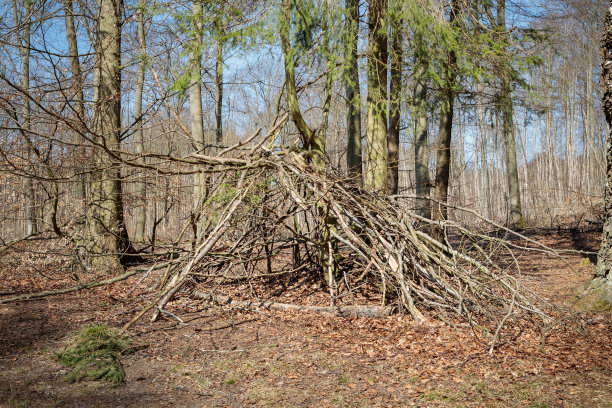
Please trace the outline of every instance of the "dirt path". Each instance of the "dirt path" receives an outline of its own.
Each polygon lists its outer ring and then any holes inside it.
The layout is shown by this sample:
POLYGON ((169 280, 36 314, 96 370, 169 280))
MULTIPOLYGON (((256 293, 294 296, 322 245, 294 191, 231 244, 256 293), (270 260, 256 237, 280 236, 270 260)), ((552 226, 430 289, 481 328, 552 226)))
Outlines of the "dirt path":
MULTIPOLYGON (((577 325, 556 328, 550 333, 543 353, 540 349, 540 334, 525 328, 517 339, 503 338, 503 346, 490 357, 487 345, 471 328, 452 328, 438 324, 417 325, 402 317, 374 318, 346 318, 300 313, 237 310, 199 302, 183 297, 172 303, 168 309, 188 324, 181 325, 171 316, 152 324, 145 320, 137 324, 132 331, 136 341, 150 346, 125 358, 126 382, 117 387, 91 382, 69 384, 63 381, 64 369, 51 356, 66 344, 69 334, 86 324, 105 323, 117 327, 126 322, 152 295, 146 285, 125 297, 138 278, 107 287, 41 300, 0 306, 0 406, 13 407, 388 407, 612 407, 612 319, 610 314, 589 315, 577 325)), ((577 273, 573 273, 559 262, 531 255, 521 260, 525 279, 546 298, 565 296, 568 288, 589 277, 593 267, 580 257, 569 258, 577 273)), ((14 264, 16 259, 0 258, 0 281, 19 293, 33 287, 67 286, 70 276, 63 276, 59 264, 51 280, 14 264)), ((557 240, 556 245, 573 245, 569 236, 567 241, 557 240)))

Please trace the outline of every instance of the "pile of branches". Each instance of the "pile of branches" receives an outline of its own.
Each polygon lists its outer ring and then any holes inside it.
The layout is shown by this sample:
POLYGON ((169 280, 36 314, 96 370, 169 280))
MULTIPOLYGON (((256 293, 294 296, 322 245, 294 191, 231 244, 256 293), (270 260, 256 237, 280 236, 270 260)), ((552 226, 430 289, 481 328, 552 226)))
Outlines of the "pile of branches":
MULTIPOLYGON (((155 269, 165 268, 156 298, 125 326, 124 331, 151 309, 155 321, 167 304, 187 282, 251 280, 264 277, 270 279, 290 274, 321 280, 329 292, 328 305, 311 306, 312 310, 348 314, 382 315, 394 312, 407 314, 419 322, 434 316, 439 319, 460 318, 484 327, 500 329, 510 319, 541 318, 548 323, 545 303, 521 284, 520 269, 512 250, 529 250, 559 256, 557 252, 528 238, 483 218, 472 210, 455 207, 430 199, 433 206, 446 206, 451 213, 463 212, 490 227, 520 239, 513 241, 470 229, 450 220, 434 221, 421 217, 414 207, 424 197, 383 195, 362 190, 352 181, 311 164, 307 150, 280 148, 275 144, 278 133, 288 119, 286 115, 263 137, 257 132, 250 137, 213 155, 195 154, 172 163, 200 171, 206 186, 196 214, 184 227, 171 249, 169 258, 150 267, 129 270, 123 275, 62 290, 23 295, 0 300, 0 303, 30 299, 109 284, 144 272, 136 287, 155 269), (377 299, 377 305, 346 306, 347 294, 365 286, 377 299), (196 232, 194 241, 187 238, 190 225, 196 232)), ((194 295, 228 303, 234 301, 213 289, 207 293, 192 291, 194 295)), ((273 306, 269 299, 241 300, 245 306, 273 306)), ((298 305, 274 304, 281 308, 305 308, 298 305)))
MULTIPOLYGON (((412 208, 416 197, 378 195, 359 188, 351 181, 314 167, 309 163, 307 151, 266 148, 265 139, 249 150, 229 149, 214 156, 192 155, 191 159, 208 172, 211 188, 201 204, 200 218, 208 223, 191 251, 183 253, 167 270, 165 288, 158 298, 154 320, 185 282, 221 276, 231 280, 248 279, 255 276, 272 276, 293 271, 302 274, 312 274, 323 280, 329 291, 329 307, 336 308, 340 290, 349 291, 358 282, 369 281, 379 293, 381 304, 390 304, 398 313, 408 313, 417 321, 423 321, 427 315, 459 316, 473 322, 504 322, 510 317, 521 315, 546 316, 537 305, 539 300, 521 286, 518 263, 507 271, 491 258, 492 250, 506 249, 512 259, 512 242, 471 231, 452 221, 432 221, 420 216, 412 208), (442 239, 434 239, 429 232, 433 228, 441 232, 442 239)), ((537 251, 555 252, 532 241, 537 251)), ((475 217, 479 216, 470 210, 453 207, 452 211, 466 211, 475 217)))

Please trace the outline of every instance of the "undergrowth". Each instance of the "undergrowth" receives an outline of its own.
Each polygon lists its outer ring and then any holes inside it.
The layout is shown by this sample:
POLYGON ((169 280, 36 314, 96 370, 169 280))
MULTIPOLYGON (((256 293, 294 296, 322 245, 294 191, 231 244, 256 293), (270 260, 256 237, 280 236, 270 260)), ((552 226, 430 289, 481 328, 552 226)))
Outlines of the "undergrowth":
POLYGON ((122 365, 122 357, 129 352, 135 351, 131 340, 127 337, 119 334, 105 325, 89 325, 77 332, 70 343, 63 351, 55 353, 54 357, 61 363, 71 369, 65 378, 67 382, 73 383, 81 381, 86 378, 93 380, 106 381, 114 385, 122 383, 125 377, 125 372, 122 365))

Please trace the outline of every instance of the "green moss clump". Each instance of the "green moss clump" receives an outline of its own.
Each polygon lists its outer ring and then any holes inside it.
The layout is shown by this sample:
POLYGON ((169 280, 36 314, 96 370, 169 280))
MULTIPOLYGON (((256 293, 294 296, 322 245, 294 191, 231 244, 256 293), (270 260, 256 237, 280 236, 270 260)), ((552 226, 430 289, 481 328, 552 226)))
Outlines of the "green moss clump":
POLYGON ((121 359, 125 352, 131 349, 131 340, 127 337, 119 334, 105 325, 90 325, 81 329, 66 348, 61 352, 55 353, 54 357, 61 363, 72 369, 65 378, 69 383, 79 382, 86 378, 97 381, 106 381, 114 385, 122 383, 125 377, 121 359))
POLYGON ((612 303, 607 301, 603 299, 598 299, 594 301, 592 306, 592 310, 598 312, 607 312, 612 311, 612 303))

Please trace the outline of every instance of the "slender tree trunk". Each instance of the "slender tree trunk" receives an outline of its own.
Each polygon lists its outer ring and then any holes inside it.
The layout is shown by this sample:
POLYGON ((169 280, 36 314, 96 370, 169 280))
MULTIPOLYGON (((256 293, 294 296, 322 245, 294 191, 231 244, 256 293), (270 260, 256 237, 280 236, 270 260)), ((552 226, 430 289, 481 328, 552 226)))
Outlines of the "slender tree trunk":
MULTIPOLYGON (((72 84, 74 95, 74 110, 77 122, 83 124, 85 120, 83 85, 83 81, 78 48, 78 44, 74 19, 73 0, 64 0, 65 24, 66 36, 70 60, 72 79, 72 84)), ((78 173, 75 188, 75 198, 83 203, 86 198, 86 179, 82 171, 82 166, 77 166, 78 173)), ((85 153, 84 148, 80 147, 77 150, 78 160, 82 160, 85 153)), ((76 142, 83 142, 78 136, 76 142)))
POLYGON ((347 172, 349 177, 359 186, 363 186, 362 165, 361 122, 361 105, 357 42, 359 30, 359 0, 346 0, 346 9, 345 13, 346 29, 345 71, 344 76, 346 83, 345 87, 347 108, 347 172))
MULTIPOLYGON (((415 173, 416 197, 429 197, 431 185, 429 175, 428 133, 427 100, 427 92, 425 74, 425 67, 423 61, 417 61, 415 71, 415 79, 416 83, 414 92, 415 116, 415 139, 414 143, 415 153, 415 173)), ((416 209, 420 216, 427 218, 431 218, 431 203, 429 199, 425 198, 416 198, 416 209)))
MULTIPOLYGON (((190 58, 190 84, 189 88, 190 114, 191 133, 194 146, 196 151, 202 153, 205 147, 201 82, 201 53, 203 34, 202 22, 203 14, 202 0, 193 0, 192 5, 192 34, 190 58)), ((193 198, 195 218, 195 229, 196 239, 201 236, 203 226, 199 215, 201 203, 206 192, 206 175, 197 171, 194 175, 194 194, 193 198)))
POLYGON ((216 46, 215 82, 216 86, 215 105, 215 117, 216 121, 215 140, 217 147, 223 143, 223 125, 222 118, 223 110, 222 112, 223 102, 223 48, 224 44, 222 39, 218 39, 216 46))
MULTIPOLYGON (((137 24, 137 31, 140 53, 140 58, 138 66, 137 82, 135 100, 135 117, 137 122, 136 139, 136 153, 140 155, 144 152, 144 141, 142 121, 143 121, 142 114, 143 89, 145 77, 146 53, 144 21, 145 4, 144 0, 139 0, 138 11, 136 14, 137 24)), ((135 220, 136 224, 134 240, 141 243, 144 239, 144 233, 146 221, 146 182, 143 180, 144 174, 139 168, 135 173, 137 179, 135 189, 138 202, 135 213, 135 220)))
POLYGON ((602 241, 601 248, 599 252, 596 272, 595 283, 601 283, 603 287, 601 295, 602 300, 612 303, 612 2, 609 3, 611 7, 607 10, 603 29, 602 44, 602 52, 603 56, 602 69, 602 81, 604 88, 602 103, 608 126, 608 131, 606 143, 606 182, 604 192, 604 211, 605 219, 602 236, 602 241))
POLYGON ((389 194, 397 194, 399 187, 399 148, 401 109, 402 81, 403 47, 402 43, 403 37, 402 27, 404 21, 394 16, 391 26, 392 37, 391 42, 391 52, 389 114, 389 128, 387 141, 388 145, 388 190, 389 194))
MULTIPOLYGON (((17 32, 17 37, 21 59, 21 87, 24 92, 29 92, 30 84, 30 61, 31 29, 31 0, 25 0, 23 4, 23 21, 20 21, 17 1, 13 0, 12 4, 13 8, 14 22, 17 32)), ((26 236, 38 233, 38 225, 36 211, 36 196, 34 188, 34 181, 32 177, 26 177, 24 185, 24 189, 26 198, 26 236)), ((30 136, 31 114, 30 101, 28 95, 24 93, 22 102, 21 119, 20 129, 23 135, 26 148, 26 154, 29 160, 33 160, 33 155, 30 136)))
POLYGON ((328 128, 332 97, 333 78, 334 62, 331 53, 329 31, 329 16, 326 12, 323 21, 322 29, 323 33, 323 46, 327 59, 326 80, 324 92, 324 96, 322 121, 318 131, 320 137, 326 141, 328 128))
POLYGON ((303 117, 298 103, 295 79, 295 68, 294 53, 290 43, 290 33, 292 2, 291 0, 282 0, 282 7, 283 21, 280 27, 280 39, 284 62, 286 95, 288 107, 292 120, 299 132, 303 142, 304 148, 309 151, 309 157, 312 163, 320 171, 324 171, 325 163, 325 136, 319 132, 314 132, 308 125, 303 117))
MULTIPOLYGON (((448 193, 451 157, 451 142, 454 112, 454 104, 456 81, 456 66, 457 60, 455 50, 452 49, 447 51, 447 60, 445 66, 445 83, 440 95, 441 109, 441 114, 438 139, 436 149, 436 162, 434 198, 439 201, 445 203, 448 201, 448 193)), ((451 28, 456 28, 457 24, 460 4, 459 0, 454 0, 451 3, 450 22, 451 28)), ((434 220, 443 220, 447 218, 448 214, 448 207, 434 204, 434 211, 433 216, 434 220)), ((442 231, 438 228, 433 231, 436 238, 441 238, 442 231)))
MULTIPOLYGON (((96 154, 96 171, 92 174, 87 222, 89 237, 86 247, 92 258, 92 266, 110 271, 122 269, 121 261, 125 259, 125 254, 132 251, 124 221, 120 168, 117 163, 113 163, 104 151, 98 150, 96 154)), ((112 150, 120 149, 121 111, 121 52, 122 0, 100 0, 97 34, 95 49, 97 56, 97 88, 95 104, 96 115, 94 125, 96 141, 112 150)))
MULTIPOLYGON (((282 0, 281 8, 282 14, 282 21, 280 27, 280 41, 283 54, 285 73, 285 81, 286 95, 289 111, 293 122, 301 136, 304 147, 309 153, 309 160, 315 171, 321 173, 325 173, 325 137, 330 106, 332 78, 331 63, 328 63, 326 86, 326 100, 324 105, 321 131, 316 132, 311 129, 303 118, 298 101, 295 80, 295 67, 294 52, 291 46, 290 38, 291 26, 291 19, 293 4, 292 0, 282 0)), ((335 258, 336 242, 332 235, 336 228, 334 219, 329 214, 329 210, 326 206, 326 200, 324 196, 317 200, 318 214, 323 227, 323 231, 319 248, 319 255, 323 272, 332 294, 332 303, 338 266, 335 258)), ((325 36, 324 41, 324 46, 329 47, 329 37, 325 36)), ((323 23, 327 25, 327 15, 323 23)))
POLYGON ((387 134, 387 63, 388 56, 387 47, 386 20, 387 0, 369 0, 369 16, 368 23, 369 27, 368 60, 367 131, 367 145, 365 185, 368 190, 387 194, 387 173, 388 157, 387 134))
POLYGON ((478 114, 480 143, 481 173, 481 211, 486 218, 491 218, 490 189, 490 182, 489 175, 487 131, 488 126, 486 122, 486 111, 485 111, 483 99, 479 91, 477 99, 477 108, 478 114))
MULTIPOLYGON (((501 88, 500 95, 500 109, 502 116, 504 141, 506 153, 506 173, 508 188, 508 193, 511 221, 512 225, 516 228, 524 228, 526 225, 522 213, 520 190, 518 172, 516 145, 514 132, 513 115, 514 112, 509 74, 509 62, 504 59, 500 73, 501 88)), ((497 7, 497 22, 498 28, 505 44, 509 41, 506 27, 505 14, 505 0, 499 0, 497 7)))

